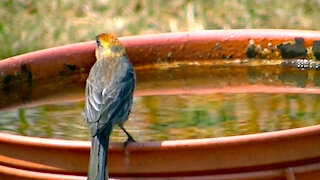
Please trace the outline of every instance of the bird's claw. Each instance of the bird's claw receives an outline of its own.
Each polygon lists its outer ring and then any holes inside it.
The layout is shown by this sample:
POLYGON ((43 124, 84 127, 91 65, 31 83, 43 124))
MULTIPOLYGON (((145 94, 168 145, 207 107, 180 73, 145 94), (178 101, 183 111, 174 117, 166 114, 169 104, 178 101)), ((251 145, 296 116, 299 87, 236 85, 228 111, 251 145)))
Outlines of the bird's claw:
POLYGON ((124 143, 124 148, 126 148, 128 144, 133 143, 131 142, 136 142, 132 137, 128 137, 128 138, 124 143))

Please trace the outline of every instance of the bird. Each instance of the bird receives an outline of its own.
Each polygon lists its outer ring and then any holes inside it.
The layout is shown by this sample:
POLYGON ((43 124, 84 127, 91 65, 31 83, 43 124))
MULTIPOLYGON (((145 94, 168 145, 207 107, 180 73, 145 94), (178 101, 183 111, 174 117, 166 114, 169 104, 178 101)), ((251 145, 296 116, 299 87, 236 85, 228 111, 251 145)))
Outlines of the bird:
POLYGON ((117 124, 124 132, 128 138, 124 145, 135 141, 131 135, 124 129, 124 124, 128 119, 129 113, 130 115, 133 99, 133 94, 136 82, 136 75, 133 67, 124 48, 114 34, 110 33, 102 33, 96 37, 96 44, 95 55, 97 60, 90 70, 86 83, 85 92, 85 102, 83 114, 84 119, 89 128, 91 137, 91 144, 90 157, 88 171, 88 180, 103 180, 108 178, 107 157, 109 137, 115 124, 117 124))

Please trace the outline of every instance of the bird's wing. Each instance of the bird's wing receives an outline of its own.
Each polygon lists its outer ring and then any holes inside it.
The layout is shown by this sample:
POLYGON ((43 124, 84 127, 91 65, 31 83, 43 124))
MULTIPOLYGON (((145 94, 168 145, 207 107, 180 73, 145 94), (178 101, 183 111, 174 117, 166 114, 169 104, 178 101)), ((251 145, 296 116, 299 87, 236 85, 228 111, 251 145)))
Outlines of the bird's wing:
POLYGON ((84 117, 86 121, 90 127, 91 134, 94 135, 98 132, 100 132, 106 127, 104 127, 108 122, 112 121, 112 124, 116 123, 119 117, 118 112, 123 111, 127 112, 126 116, 128 116, 131 107, 132 95, 134 89, 135 83, 135 75, 133 70, 129 70, 124 77, 122 77, 120 81, 118 81, 111 85, 109 85, 101 89, 96 86, 91 82, 87 80, 86 91, 86 101, 84 113, 84 117), (129 107, 125 104, 130 104, 130 107, 129 107))

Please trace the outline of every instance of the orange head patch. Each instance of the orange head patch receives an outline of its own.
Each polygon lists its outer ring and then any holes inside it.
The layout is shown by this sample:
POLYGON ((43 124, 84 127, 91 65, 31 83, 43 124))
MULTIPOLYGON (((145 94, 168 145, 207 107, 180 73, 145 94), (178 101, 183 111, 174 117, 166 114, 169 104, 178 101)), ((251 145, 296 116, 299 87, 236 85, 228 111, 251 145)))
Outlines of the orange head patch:
POLYGON ((117 57, 122 56, 126 53, 120 42, 114 34, 110 33, 105 33, 98 35, 96 38, 97 47, 96 50, 96 55, 97 59, 99 59, 105 57, 117 57))
POLYGON ((97 40, 99 40, 102 46, 107 49, 108 48, 111 46, 120 45, 121 45, 120 42, 114 34, 110 33, 106 34, 107 33, 102 33, 104 34, 101 34, 97 36, 97 40))

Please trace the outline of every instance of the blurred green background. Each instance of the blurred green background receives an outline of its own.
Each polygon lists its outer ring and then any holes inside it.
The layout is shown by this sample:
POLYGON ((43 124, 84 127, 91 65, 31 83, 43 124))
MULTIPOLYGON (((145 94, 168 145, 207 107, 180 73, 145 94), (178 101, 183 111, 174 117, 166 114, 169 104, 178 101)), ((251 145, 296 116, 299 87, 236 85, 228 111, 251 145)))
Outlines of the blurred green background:
POLYGON ((257 1, 251 0, 223 0, 209 1, 201 0, 197 1, 187 0, 170 1, 166 0, 149 1, 145 0, 121 0, 117 1, 105 0, 57 0, 53 1, 47 0, 0 0, 0 42, 1 46, 0 59, 28 52, 46 48, 84 41, 93 40, 98 33, 105 32, 113 32, 119 36, 124 36, 170 32, 185 31, 195 31, 213 29, 259 28, 311 29, 316 31, 320 26, 320 0, 298 0, 294 1, 264 0, 257 1))

